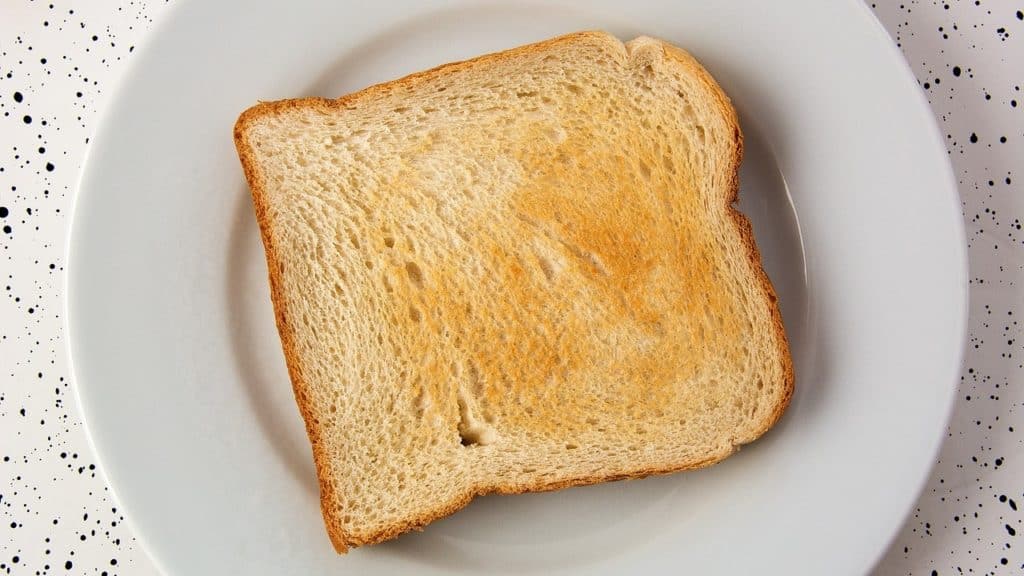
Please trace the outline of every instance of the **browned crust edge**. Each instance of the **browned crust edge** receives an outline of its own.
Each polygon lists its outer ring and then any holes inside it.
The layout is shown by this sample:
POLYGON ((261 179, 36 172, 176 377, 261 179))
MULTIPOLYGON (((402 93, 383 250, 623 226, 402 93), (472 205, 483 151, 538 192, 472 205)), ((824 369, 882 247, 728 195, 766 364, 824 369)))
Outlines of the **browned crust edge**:
POLYGON ((747 249, 749 260, 769 303, 784 373, 783 391, 780 401, 761 429, 716 456, 700 461, 605 475, 576 478, 557 482, 515 486, 471 487, 461 496, 431 511, 367 536, 345 533, 333 512, 334 503, 338 501, 328 477, 328 455, 323 451, 306 391, 307 385, 295 347, 295 336, 288 314, 274 238, 269 220, 264 177, 255 159, 255 153, 245 136, 249 123, 261 117, 296 108, 311 107, 322 110, 344 108, 361 100, 383 96, 397 88, 412 88, 423 80, 454 71, 499 62, 526 53, 545 50, 558 45, 592 38, 604 41, 610 36, 603 32, 587 31, 560 36, 541 42, 438 67, 374 86, 336 99, 314 97, 259 103, 243 112, 233 128, 234 141, 253 200, 254 207, 264 246, 275 318, 296 400, 312 446, 320 490, 321 510, 329 537, 336 551, 343 554, 350 548, 382 542, 412 530, 420 530, 429 523, 448 516, 464 507, 477 496, 495 493, 508 494, 549 491, 604 482, 639 478, 707 467, 724 459, 738 450, 739 445, 755 440, 772 427, 781 417, 791 398, 794 386, 793 366, 774 287, 763 269, 750 222, 735 206, 739 191, 739 169, 743 152, 743 139, 735 112, 729 99, 709 73, 689 53, 661 40, 664 53, 697 75, 712 91, 733 128, 734 138, 734 161, 731 167, 731 191, 727 198, 727 208, 747 249))
POLYGON ((757 278, 770 308, 773 329, 778 348, 778 356, 783 363, 783 377, 781 397, 774 411, 765 422, 764 426, 753 433, 751 437, 742 442, 747 444, 760 437, 776 424, 790 403, 795 387, 795 374, 787 335, 785 331, 776 291, 763 267, 760 252, 757 246, 752 226, 748 218, 735 207, 739 197, 739 171, 743 156, 744 143, 736 112, 729 98, 707 70, 689 53, 665 41, 661 41, 665 55, 674 59, 681 65, 688 68, 707 85, 718 100, 723 113, 728 119, 733 128, 734 138, 734 163, 729 169, 731 180, 727 206, 729 215, 733 220, 747 250, 750 266, 757 278))
POLYGON ((318 429, 313 426, 314 419, 306 391, 307 385, 294 345, 294 333, 288 316, 283 289, 282 272, 277 263, 275 240, 271 230, 265 191, 265 180, 254 158, 254 152, 244 136, 247 123, 260 114, 259 105, 245 111, 236 122, 234 129, 234 140, 246 179, 250 187, 257 222, 261 233, 267 264, 271 296, 277 326, 294 394, 312 447, 319 485, 321 507, 332 543, 338 553, 346 553, 347 547, 345 536, 332 530, 332 523, 327 516, 328 502, 334 499, 333 489, 325 474, 326 456, 320 446, 318 429))

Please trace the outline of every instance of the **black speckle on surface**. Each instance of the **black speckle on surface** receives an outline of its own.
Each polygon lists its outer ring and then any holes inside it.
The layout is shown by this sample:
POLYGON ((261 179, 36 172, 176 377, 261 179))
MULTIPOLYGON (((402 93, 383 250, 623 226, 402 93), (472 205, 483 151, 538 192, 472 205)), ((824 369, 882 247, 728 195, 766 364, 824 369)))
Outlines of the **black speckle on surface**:
POLYGON ((127 46, 149 27, 149 15, 164 10, 165 2, 96 0, 81 15, 67 5, 74 2, 8 0, 0 10, 0 222, 0 480, 0 574, 50 576, 57 573, 102 575, 155 574, 124 524, 92 459, 79 422, 64 355, 62 288, 64 281, 64 235, 78 167, 94 127, 93 121, 129 52, 127 46), (55 456, 61 452, 77 455, 64 460, 55 456), (89 512, 89 521, 76 521, 89 512))
POLYGON ((934 471, 918 503, 877 572, 887 576, 1024 574, 1024 549, 1013 541, 1023 521, 1011 496, 1021 493, 1024 470, 1019 461, 1024 445, 1018 433, 1024 412, 1024 329, 1017 321, 1024 291, 1024 193, 1014 172, 1024 155, 1024 117, 1020 117, 1020 68, 1024 45, 1020 37, 1021 5, 1009 0, 969 0, 965 2, 876 3, 872 8, 906 56, 919 80, 943 134, 958 183, 965 223, 970 264, 971 315, 968 324, 967 349, 954 412, 934 471), (915 13, 929 12, 929 20, 908 18, 905 11, 913 7, 915 13), (999 506, 989 506, 998 497, 999 506))

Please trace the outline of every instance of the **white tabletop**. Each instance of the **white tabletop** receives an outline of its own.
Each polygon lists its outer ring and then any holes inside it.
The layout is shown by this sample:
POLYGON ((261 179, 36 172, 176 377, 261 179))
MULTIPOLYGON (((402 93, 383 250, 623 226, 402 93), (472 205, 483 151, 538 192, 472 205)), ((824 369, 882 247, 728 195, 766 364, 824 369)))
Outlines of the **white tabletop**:
MULTIPOLYGON (((74 186, 97 115, 143 37, 174 4, 101 0, 87 2, 8 0, 0 11, 0 281, 0 522, 0 574, 158 574, 133 537, 130 522, 109 495, 77 415, 62 334, 64 247, 74 186)), ((1024 197, 1021 193, 1024 180, 1024 3, 1008 0, 907 0, 872 3, 873 10, 902 48, 931 104, 947 142, 963 200, 971 264, 971 303, 970 336, 958 401, 938 463, 912 514, 875 573, 882 575, 1011 574, 1024 572, 1024 545, 1017 541, 1024 530, 1020 508, 1024 502, 1024 353, 1021 322, 1024 308, 1024 197)))

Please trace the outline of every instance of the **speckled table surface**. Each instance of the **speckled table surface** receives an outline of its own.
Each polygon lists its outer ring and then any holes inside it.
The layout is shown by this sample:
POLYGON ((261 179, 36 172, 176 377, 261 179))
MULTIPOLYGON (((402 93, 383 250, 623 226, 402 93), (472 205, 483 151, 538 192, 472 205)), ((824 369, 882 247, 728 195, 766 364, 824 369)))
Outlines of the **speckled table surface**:
MULTIPOLYGON (((0 13, 0 274, 0 508, 0 574, 154 574, 158 573, 134 539, 130 521, 110 496, 78 418, 62 335, 64 247, 74 186, 95 121, 142 36, 173 7, 173 3, 134 1, 4 0, 0 13)), ((1018 0, 891 0, 870 5, 902 49, 929 100, 946 140, 960 189, 968 236, 971 292, 969 342, 957 402, 937 464, 910 517, 875 572, 881 575, 1024 574, 1024 544, 1019 543, 1024 502, 1024 342, 1020 320, 1024 312, 1024 189, 1024 4, 1018 0)))

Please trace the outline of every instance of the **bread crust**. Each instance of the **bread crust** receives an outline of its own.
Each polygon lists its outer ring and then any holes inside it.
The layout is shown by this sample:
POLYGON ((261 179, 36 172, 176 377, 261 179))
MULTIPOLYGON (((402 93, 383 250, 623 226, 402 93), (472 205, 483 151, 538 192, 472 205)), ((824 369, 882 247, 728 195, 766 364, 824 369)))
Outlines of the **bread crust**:
POLYGON ((537 43, 444 65, 381 84, 335 99, 313 97, 260 103, 242 112, 234 127, 234 141, 253 200, 254 207, 264 246, 275 318, 296 400, 312 447, 319 482, 321 509, 329 537, 336 551, 343 554, 353 547, 384 542, 410 530, 420 530, 427 524, 455 513, 477 496, 489 494, 513 494, 548 491, 618 480, 634 479, 707 467, 720 461, 737 451, 740 445, 750 442, 761 436, 781 418, 793 395, 795 375, 775 291, 762 265, 750 222, 735 206, 739 191, 739 169, 743 153, 743 138, 735 111, 728 97, 711 76, 690 54, 664 41, 658 41, 665 55, 706 84, 716 99, 723 117, 727 118, 733 129, 733 160, 729 169, 731 173, 730 193, 725 197, 727 212, 739 233, 750 263, 768 303, 784 376, 781 398, 764 425, 748 438, 735 439, 731 446, 706 459, 657 467, 642 468, 626 473, 599 474, 546 483, 541 481, 529 485, 509 484, 470 487, 452 500, 402 523, 398 523, 368 535, 346 533, 334 511, 334 504, 339 500, 329 479, 328 455, 320 442, 320 432, 314 424, 313 408, 307 393, 308 386, 295 344, 296 337, 284 293, 280 259, 268 215, 265 178, 255 158, 255 152, 246 139, 247 127, 255 120, 297 108, 312 108, 324 111, 343 109, 361 101, 383 97, 398 88, 413 88, 423 81, 445 76, 461 70, 486 67, 530 53, 548 51, 563 44, 618 41, 604 32, 586 31, 561 36, 537 43))
POLYGON ((760 437, 777 423, 790 403, 795 386, 795 375, 787 336, 785 330, 776 292, 762 265, 760 252, 756 244, 753 228, 748 218, 736 208, 739 197, 739 172, 744 150, 744 142, 737 115, 728 97, 706 69, 687 52, 669 43, 661 41, 665 56, 672 58, 706 83, 718 100, 724 115, 728 118, 733 127, 734 139, 734 162, 731 168, 731 193, 728 199, 728 213, 739 231, 752 269, 757 276, 758 282, 767 297, 771 310, 772 326, 779 348, 779 357, 783 362, 783 397, 765 424, 748 442, 760 437))

